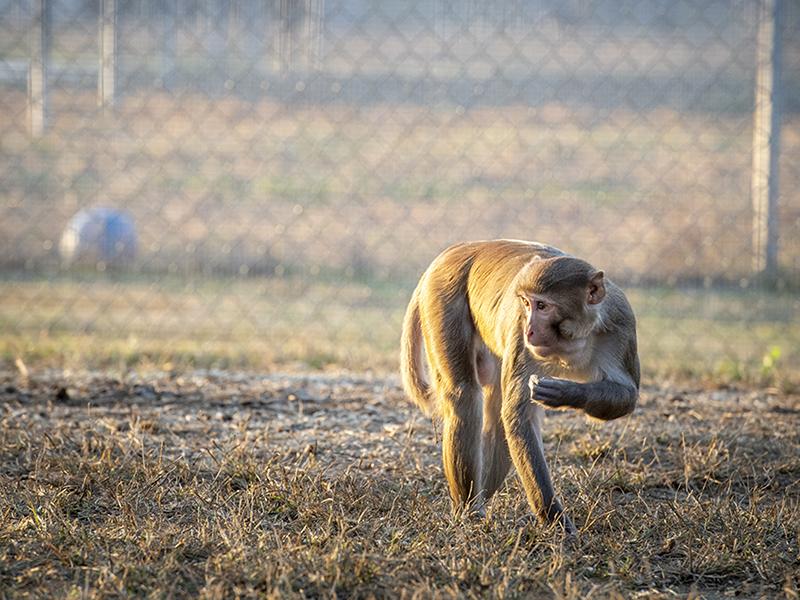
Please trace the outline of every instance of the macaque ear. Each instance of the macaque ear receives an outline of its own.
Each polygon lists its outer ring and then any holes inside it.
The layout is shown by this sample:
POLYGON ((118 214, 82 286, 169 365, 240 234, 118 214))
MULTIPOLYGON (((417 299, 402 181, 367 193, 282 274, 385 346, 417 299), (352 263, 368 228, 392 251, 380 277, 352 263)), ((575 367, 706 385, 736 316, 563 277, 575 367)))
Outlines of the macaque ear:
POLYGON ((587 293, 587 304, 599 304, 605 296, 604 275, 603 271, 598 271, 591 276, 588 286, 587 293))

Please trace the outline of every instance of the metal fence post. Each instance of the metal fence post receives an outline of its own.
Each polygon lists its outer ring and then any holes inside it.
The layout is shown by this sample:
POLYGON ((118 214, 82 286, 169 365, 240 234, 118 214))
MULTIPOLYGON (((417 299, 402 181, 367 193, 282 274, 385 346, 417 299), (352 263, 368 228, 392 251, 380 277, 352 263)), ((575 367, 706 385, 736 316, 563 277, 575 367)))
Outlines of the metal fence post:
POLYGON ((297 9, 293 10, 293 4, 288 0, 279 0, 278 31, 278 48, 275 54, 277 65, 277 70, 282 73, 286 73, 292 65, 293 51, 293 20, 292 15, 297 9))
POLYGON ((34 9, 31 22, 31 54, 28 73, 28 111, 31 136, 37 137, 42 136, 47 126, 48 110, 48 101, 47 78, 51 31, 51 23, 52 9, 51 0, 36 0, 33 5, 34 9))
POLYGON ((113 107, 116 98, 117 54, 117 25, 116 0, 101 0, 100 5, 99 28, 99 60, 98 83, 98 107, 113 107))
POLYGON ((165 0, 160 6, 159 52, 160 56, 159 67, 161 84, 163 89, 171 90, 176 79, 178 36, 178 21, 177 0, 165 0))
POLYGON ((311 70, 317 71, 321 69, 322 54, 323 30, 324 0, 306 0, 305 26, 306 44, 306 59, 307 67, 311 70))
POLYGON ((758 11, 758 24, 756 58, 757 73, 756 77, 752 175, 751 189, 753 208, 753 265, 755 274, 766 279, 774 279, 777 274, 777 240, 778 236, 777 209, 779 188, 778 183, 778 163, 780 139, 780 70, 781 62, 780 17, 782 0, 760 0, 758 11))

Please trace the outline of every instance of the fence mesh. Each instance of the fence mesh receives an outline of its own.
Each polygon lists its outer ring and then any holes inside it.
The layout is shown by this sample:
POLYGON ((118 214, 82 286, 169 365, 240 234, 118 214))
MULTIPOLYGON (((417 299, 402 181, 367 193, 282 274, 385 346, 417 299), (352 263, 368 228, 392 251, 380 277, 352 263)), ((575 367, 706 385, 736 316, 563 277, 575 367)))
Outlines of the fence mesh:
POLYGON ((800 303, 795 299, 800 269, 800 4, 784 1, 778 25, 781 61, 777 228, 777 291, 755 286, 751 188, 759 1, 508 0, 486 3, 469 0, 0 0, 0 314, 4 357, 71 365, 134 364, 267 367, 277 364, 392 369, 403 310, 418 275, 438 252, 455 241, 500 237, 542 240, 589 260, 625 286, 638 313, 644 373, 687 369, 738 375, 800 367, 800 303))

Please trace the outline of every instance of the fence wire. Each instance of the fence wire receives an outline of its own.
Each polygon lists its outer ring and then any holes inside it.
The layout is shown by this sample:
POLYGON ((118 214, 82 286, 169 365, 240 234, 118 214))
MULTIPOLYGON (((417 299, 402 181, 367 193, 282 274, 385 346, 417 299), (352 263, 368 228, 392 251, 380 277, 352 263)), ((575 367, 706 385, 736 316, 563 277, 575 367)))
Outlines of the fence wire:
POLYGON ((778 190, 773 234, 777 255, 772 292, 756 285, 752 181, 760 0, 703 1, 513 0, 485 3, 468 0, 0 0, 0 315, 4 355, 71 365, 154 363, 164 368, 177 361, 202 366, 338 365, 353 368, 393 368, 403 308, 418 275, 438 252, 455 241, 501 237, 542 240, 591 261, 628 288, 639 317, 644 371, 709 370, 736 376, 798 367, 800 257, 800 4, 785 0, 777 24, 780 143, 772 185, 778 190))

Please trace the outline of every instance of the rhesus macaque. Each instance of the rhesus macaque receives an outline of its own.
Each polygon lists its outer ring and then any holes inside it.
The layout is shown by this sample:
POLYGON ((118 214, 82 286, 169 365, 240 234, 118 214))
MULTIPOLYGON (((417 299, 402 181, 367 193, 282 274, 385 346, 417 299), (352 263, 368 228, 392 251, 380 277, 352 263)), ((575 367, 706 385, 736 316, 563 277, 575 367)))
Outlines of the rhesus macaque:
POLYGON ((484 506, 502 483, 512 463, 516 469, 533 512, 544 522, 558 521, 569 534, 576 529, 556 498, 544 454, 541 433, 543 407, 580 410, 593 417, 607 421, 629 414, 636 405, 640 377, 634 314, 623 292, 588 263, 549 246, 531 242, 498 240, 457 244, 441 253, 423 274, 406 310, 401 343, 401 371, 405 393, 425 412, 443 417, 443 465, 455 511, 483 512, 484 506))

